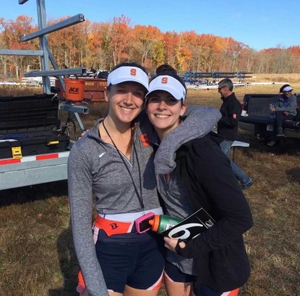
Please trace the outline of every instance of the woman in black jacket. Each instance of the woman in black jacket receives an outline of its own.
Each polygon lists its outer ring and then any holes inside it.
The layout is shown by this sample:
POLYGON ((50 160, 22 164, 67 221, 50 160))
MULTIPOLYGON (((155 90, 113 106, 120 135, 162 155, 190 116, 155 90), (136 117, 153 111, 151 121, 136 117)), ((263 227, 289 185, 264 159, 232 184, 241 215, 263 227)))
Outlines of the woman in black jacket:
MULTIPOLYGON (((219 146, 220 138, 212 133, 198 139, 193 130, 189 130, 182 134, 176 133, 176 129, 183 119, 182 115, 186 107, 185 103, 186 91, 185 86, 173 68, 165 66, 161 68, 157 75, 150 83, 146 106, 148 116, 159 138, 160 143, 155 156, 155 169, 158 176, 158 188, 166 207, 167 212, 172 210, 176 207, 187 207, 194 211, 202 207, 216 220, 216 224, 194 239, 187 242, 176 239, 165 238, 165 246, 179 255, 189 258, 195 258, 197 262, 197 295, 202 296, 237 295, 240 287, 245 284, 250 274, 250 267, 243 240, 243 234, 252 227, 252 217, 250 209, 233 173, 228 159, 221 150, 219 146)), ((199 124, 205 124, 200 117, 199 124)))

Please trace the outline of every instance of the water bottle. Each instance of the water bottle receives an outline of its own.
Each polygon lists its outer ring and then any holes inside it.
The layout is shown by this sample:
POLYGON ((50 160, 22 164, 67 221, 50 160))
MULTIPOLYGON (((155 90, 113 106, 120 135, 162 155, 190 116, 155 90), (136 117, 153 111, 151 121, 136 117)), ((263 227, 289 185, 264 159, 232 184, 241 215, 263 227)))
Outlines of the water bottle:
POLYGON ((182 221, 182 219, 165 215, 155 215, 149 222, 149 223, 151 226, 151 230, 158 233, 162 233, 163 231, 167 230, 176 225, 182 221))
POLYGON ((270 104, 270 118, 273 119, 275 118, 275 115, 274 111, 271 111, 271 108, 274 108, 274 105, 272 104, 270 104))

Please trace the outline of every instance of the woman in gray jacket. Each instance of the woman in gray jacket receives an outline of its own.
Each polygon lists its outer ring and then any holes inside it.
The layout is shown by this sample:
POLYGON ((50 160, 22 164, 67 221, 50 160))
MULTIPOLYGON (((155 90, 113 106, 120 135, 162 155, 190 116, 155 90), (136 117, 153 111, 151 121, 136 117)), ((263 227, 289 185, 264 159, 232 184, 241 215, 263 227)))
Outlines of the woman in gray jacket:
POLYGON ((296 96, 291 93, 293 89, 289 84, 285 84, 280 88, 280 92, 281 94, 278 99, 278 102, 274 105, 276 106, 270 108, 271 111, 275 112, 275 116, 277 129, 277 136, 284 136, 282 126, 284 120, 293 120, 297 113, 296 109, 297 105, 297 101, 296 96))
POLYGON ((297 114, 297 109, 296 111, 297 104, 297 100, 296 96, 292 94, 292 92, 293 88, 288 84, 286 84, 281 87, 279 91, 281 94, 278 99, 277 103, 273 105, 271 103, 270 107, 270 111, 274 113, 275 117, 273 125, 273 135, 271 140, 266 145, 271 146, 275 145, 276 141, 275 142, 276 136, 279 137, 284 136, 283 127, 283 122, 286 120, 293 120, 297 114))

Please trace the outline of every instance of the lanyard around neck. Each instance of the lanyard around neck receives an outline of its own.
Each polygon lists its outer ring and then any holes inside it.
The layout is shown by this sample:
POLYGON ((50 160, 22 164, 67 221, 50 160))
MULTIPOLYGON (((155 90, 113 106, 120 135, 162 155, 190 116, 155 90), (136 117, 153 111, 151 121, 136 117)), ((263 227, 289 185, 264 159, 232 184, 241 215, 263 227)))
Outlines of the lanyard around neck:
POLYGON ((134 152, 133 157, 135 154, 136 158, 138 167, 139 177, 139 181, 140 193, 139 193, 133 178, 132 174, 129 169, 124 159, 116 145, 109 133, 104 123, 104 119, 102 122, 104 129, 111 141, 116 150, 117 150, 118 154, 127 170, 129 174, 134 187, 135 191, 140 203, 142 209, 144 212, 144 206, 142 194, 142 190, 141 173, 139 161, 138 156, 134 142, 133 141, 133 146, 134 152))

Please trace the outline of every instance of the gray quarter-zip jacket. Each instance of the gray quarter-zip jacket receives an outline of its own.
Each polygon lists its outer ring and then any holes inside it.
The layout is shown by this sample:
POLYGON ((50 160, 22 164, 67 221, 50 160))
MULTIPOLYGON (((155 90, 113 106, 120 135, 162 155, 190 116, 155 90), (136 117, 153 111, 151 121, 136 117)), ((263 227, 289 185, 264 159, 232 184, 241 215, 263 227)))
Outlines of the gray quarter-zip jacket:
POLYGON ((100 137, 98 129, 100 122, 104 119, 100 119, 90 131, 72 147, 68 161, 68 182, 73 236, 76 254, 83 274, 88 291, 89 296, 97 296, 108 295, 107 289, 100 266, 97 259, 91 228, 92 224, 93 194, 96 200, 95 207, 98 213, 105 214, 115 214, 137 212, 142 211, 141 198, 144 205, 144 210, 156 208, 160 206, 157 194, 153 162, 153 150, 150 144, 146 145, 139 126, 140 122, 136 122, 136 127, 134 135, 134 149, 132 149, 130 162, 125 156, 122 156, 128 169, 127 170, 118 152, 115 147, 103 141, 100 137), (136 192, 131 179, 130 174, 132 175, 138 194, 136 192))

